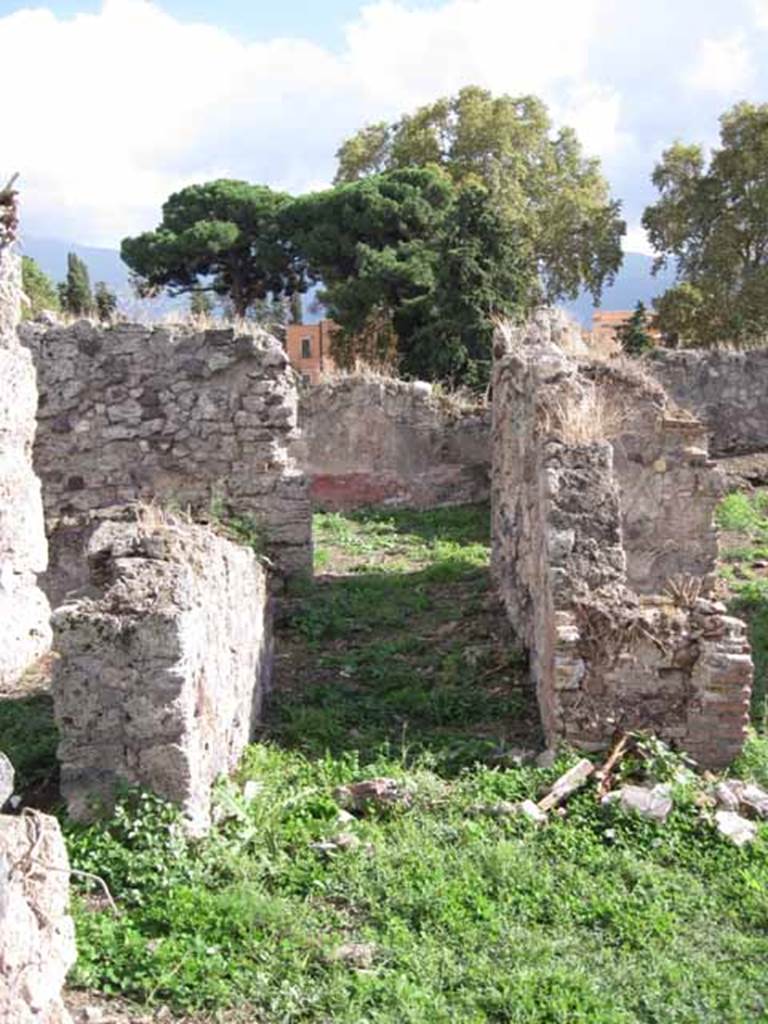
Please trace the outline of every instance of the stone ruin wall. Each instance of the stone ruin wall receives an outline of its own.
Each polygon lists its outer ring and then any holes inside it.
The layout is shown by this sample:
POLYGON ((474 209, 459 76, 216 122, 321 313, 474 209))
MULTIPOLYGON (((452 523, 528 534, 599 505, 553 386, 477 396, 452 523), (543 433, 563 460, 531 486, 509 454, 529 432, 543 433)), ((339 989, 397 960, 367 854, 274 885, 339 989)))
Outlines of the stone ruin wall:
POLYGON ((231 774, 252 737, 270 680, 272 657, 271 615, 266 571, 252 551, 203 526, 151 512, 100 522, 90 540, 87 554, 91 588, 82 596, 54 611, 54 646, 58 653, 53 684, 55 714, 60 737, 61 790, 73 819, 85 819, 112 803, 117 781, 140 785, 181 806, 191 832, 200 834, 209 826, 211 784, 220 776, 231 774))
POLYGON ((716 457, 743 455, 768 450, 768 403, 765 383, 768 378, 768 350, 764 347, 746 350, 685 350, 657 349, 646 364, 675 401, 683 407, 691 409, 705 424, 709 433, 711 454, 716 457))
POLYGON ((145 327, 131 323, 100 328, 84 320, 69 327, 24 326, 21 332, 37 363, 40 399, 34 459, 41 481, 51 549, 51 569, 45 585, 56 600, 85 580, 78 573, 86 540, 80 534, 83 514, 136 500, 156 501, 207 516, 214 507, 229 515, 252 517, 263 529, 267 554, 281 573, 307 573, 311 567, 311 521, 307 481, 289 453, 297 432, 297 392, 295 376, 279 343, 266 334, 239 335, 231 329, 197 331, 187 328, 145 327))
POLYGON ((578 367, 586 385, 593 385, 604 398, 604 413, 613 451, 613 470, 621 495, 621 521, 628 584, 640 594, 650 594, 663 590, 670 578, 683 573, 704 578, 707 586, 711 587, 719 543, 713 515, 725 489, 725 480, 707 453, 707 430, 702 423, 672 403, 660 385, 632 363, 581 363, 578 367))
MULTIPOLYGON (((687 575, 668 593, 637 592, 626 571, 635 537, 626 527, 622 503, 632 494, 629 459, 619 473, 613 445, 577 425, 594 413, 595 394, 604 382, 590 380, 557 344, 543 316, 523 330, 497 333, 495 344, 492 502, 494 577, 516 633, 528 647, 546 736, 551 745, 563 740, 585 749, 603 749, 622 731, 646 728, 686 750, 706 767, 726 766, 741 750, 748 726, 752 665, 745 625, 707 595, 708 577, 714 567, 714 550, 708 562, 698 537, 681 532, 675 570, 687 575)), ((711 470, 702 451, 686 431, 664 430, 666 408, 659 404, 654 436, 665 440, 667 470, 691 481, 711 470)), ((712 513, 716 484, 693 489, 682 504, 692 508, 700 500, 712 513)), ((641 573, 645 585, 659 578, 662 561, 651 574, 641 573)), ((640 396, 641 421, 654 405, 640 396)), ((647 466, 640 466, 640 480, 647 476, 647 466)), ((643 555, 640 565, 655 564, 643 555)))
POLYGON ((21 260, 10 245, 0 246, 0 685, 12 682, 48 648, 50 642, 49 607, 46 598, 37 585, 37 575, 46 570, 47 549, 39 482, 32 468, 32 448, 36 425, 37 393, 34 367, 30 355, 19 343, 16 331, 19 318, 21 297, 21 260))
MULTIPOLYGON (((46 568, 47 552, 39 483, 32 469, 32 454, 37 396, 34 367, 29 353, 20 345, 16 334, 21 302, 21 262, 13 247, 16 218, 15 195, 11 190, 0 193, 0 689, 16 682, 25 669, 47 650, 50 642, 49 605, 37 583, 37 575, 46 568)), ((76 958, 74 927, 68 912, 70 868, 58 821, 46 815, 28 811, 18 816, 0 814, 0 1020, 21 1024, 66 1024, 70 1019, 60 999, 65 977, 76 958)), ((7 758, 1 756, 0 810, 13 792, 13 772, 7 758)))
POLYGON ((434 394, 429 384, 388 379, 342 378, 312 387, 303 393, 300 402, 300 424, 302 432, 296 455, 309 478, 314 506, 325 509, 351 509, 373 505, 388 505, 424 508, 484 501, 489 496, 490 444, 490 411, 483 403, 470 408, 434 394))
POLYGON ((59 825, 54 817, 26 810, 21 816, 0 815, 0 1020, 9 1024, 69 1024, 71 1019, 62 1002, 62 992, 66 976, 76 959, 74 924, 69 914, 69 861, 59 825))

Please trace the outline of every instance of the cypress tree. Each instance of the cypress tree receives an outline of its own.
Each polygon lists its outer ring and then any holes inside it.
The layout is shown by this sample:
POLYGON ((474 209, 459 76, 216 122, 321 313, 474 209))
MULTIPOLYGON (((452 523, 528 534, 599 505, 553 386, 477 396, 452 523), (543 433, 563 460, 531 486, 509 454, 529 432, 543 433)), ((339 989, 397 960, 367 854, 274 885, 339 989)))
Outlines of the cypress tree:
POLYGON ((189 309, 190 315, 194 318, 200 318, 210 316, 213 309, 213 305, 210 297, 206 292, 198 291, 193 291, 190 298, 189 309))
POLYGON ((109 288, 105 282, 97 282, 95 286, 94 299, 95 309, 98 317, 101 322, 109 322, 114 316, 117 310, 118 301, 115 293, 109 288))
POLYGON ((89 316, 94 310, 94 301, 91 289, 89 274, 86 264, 76 254, 71 252, 67 258, 67 276, 66 281, 61 291, 62 304, 67 312, 75 316, 89 316))
POLYGON ((639 301, 632 315, 617 331, 617 337, 622 348, 628 355, 639 356, 652 347, 653 342, 648 330, 649 317, 645 305, 639 301))

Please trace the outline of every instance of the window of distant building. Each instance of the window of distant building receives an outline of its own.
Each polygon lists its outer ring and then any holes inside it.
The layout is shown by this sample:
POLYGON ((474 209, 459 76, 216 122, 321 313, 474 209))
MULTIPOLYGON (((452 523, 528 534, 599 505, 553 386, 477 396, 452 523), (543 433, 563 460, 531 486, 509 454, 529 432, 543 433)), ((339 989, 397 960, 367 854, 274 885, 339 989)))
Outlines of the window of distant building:
POLYGON ((301 339, 301 356, 303 359, 307 359, 311 358, 311 337, 306 336, 301 339))

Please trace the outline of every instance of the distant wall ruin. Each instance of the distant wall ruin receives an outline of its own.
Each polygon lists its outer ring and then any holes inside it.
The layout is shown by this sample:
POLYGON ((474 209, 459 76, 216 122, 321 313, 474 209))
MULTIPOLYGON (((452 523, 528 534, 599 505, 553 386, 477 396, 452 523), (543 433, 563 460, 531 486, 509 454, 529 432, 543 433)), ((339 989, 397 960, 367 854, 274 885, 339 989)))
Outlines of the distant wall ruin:
POLYGON ((30 355, 19 343, 16 332, 21 303, 21 260, 10 245, 0 245, 0 685, 15 680, 35 659, 46 651, 50 643, 49 608, 46 598, 37 585, 37 575, 46 569, 47 548, 39 483, 32 468, 32 447, 36 426, 37 393, 34 367, 30 355))
POLYGON ((342 378, 310 388, 302 394, 300 405, 301 440, 297 448, 297 458, 310 479, 313 504, 322 509, 349 509, 374 505, 425 507, 468 503, 486 500, 489 493, 490 444, 490 409, 480 404, 471 408, 434 394, 429 384, 388 379, 342 378))
POLYGON ((747 350, 687 350, 657 349, 648 361, 648 366, 673 399, 681 406, 693 410, 706 426, 710 437, 710 452, 716 457, 746 454, 768 450, 768 405, 765 382, 768 378, 768 348, 758 348, 747 350))
POLYGON ((194 833, 208 827, 211 786, 217 777, 232 772, 253 733, 270 680, 272 656, 271 619, 265 571, 251 550, 218 535, 209 528, 165 517, 150 509, 137 517, 128 511, 124 520, 102 520, 90 539, 88 557, 91 584, 87 595, 57 609, 53 618, 57 659, 53 685, 55 714, 60 735, 61 790, 72 818, 87 819, 104 804, 109 808, 118 781, 140 785, 181 806, 194 833))
POLYGON ((68 328, 24 327, 21 333, 37 364, 40 395, 34 462, 43 486, 43 498, 52 551, 52 577, 58 575, 61 553, 74 543, 66 531, 86 512, 139 499, 154 500, 208 514, 214 505, 228 514, 252 517, 263 530, 266 551, 280 571, 287 574, 311 570, 310 506, 306 479, 288 452, 296 436, 297 396, 295 376, 279 343, 264 333, 240 336, 231 329, 201 331, 123 324, 105 328, 81 321, 68 328))
POLYGON ((667 407, 638 382, 634 388, 640 421, 634 422, 629 379, 618 393, 627 418, 618 428, 616 460, 612 443, 600 437, 600 409, 618 394, 602 380, 591 379, 554 343, 545 312, 524 328, 497 332, 495 341, 492 506, 493 510, 493 574, 515 630, 528 647, 547 741, 564 741, 586 749, 601 749, 624 730, 648 729, 686 749, 705 766, 727 765, 742 747, 748 723, 752 665, 744 624, 707 596, 707 576, 714 566, 714 551, 686 526, 683 511, 664 524, 665 489, 660 483, 660 506, 655 514, 653 493, 644 517, 634 523, 622 506, 653 484, 649 471, 688 482, 679 501, 693 522, 711 519, 717 487, 699 479, 711 470, 695 429, 664 425, 667 407), (663 551, 678 530, 678 551, 675 560, 648 559, 647 545, 652 529, 665 529, 663 551), (633 588, 627 569, 637 539, 642 542, 637 574, 644 591, 633 588), (672 568, 681 576, 663 593, 651 591, 672 568), (634 439, 621 450, 622 437, 634 439))

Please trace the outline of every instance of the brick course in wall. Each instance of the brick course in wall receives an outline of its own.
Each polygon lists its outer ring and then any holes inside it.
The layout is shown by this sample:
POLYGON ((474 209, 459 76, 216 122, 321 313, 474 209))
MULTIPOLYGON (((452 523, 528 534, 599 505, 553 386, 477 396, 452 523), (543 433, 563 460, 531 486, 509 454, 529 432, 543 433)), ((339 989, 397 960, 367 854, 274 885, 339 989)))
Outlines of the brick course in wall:
MULTIPOLYGON (((499 330, 495 344, 492 501, 493 505, 493 575, 516 632, 529 649, 545 732, 551 745, 563 740, 585 749, 603 749, 623 730, 648 729, 690 752, 703 766, 722 767, 740 752, 748 726, 752 665, 745 625, 703 594, 702 579, 690 575, 665 594, 640 593, 629 585, 622 491, 629 492, 628 464, 617 474, 612 443, 591 437, 578 418, 592 407, 595 384, 554 342, 543 314, 521 330, 499 330)), ((694 541, 689 558, 709 569, 707 558, 694 541)), ((685 508, 700 500, 694 491, 679 496, 685 508)), ((703 486, 700 499, 712 514, 710 491, 703 486)), ((633 411, 625 393, 623 401, 629 419, 633 411)), ((680 536, 680 548, 685 553, 688 533, 680 536)), ((706 451, 697 467, 706 470, 706 451)))

